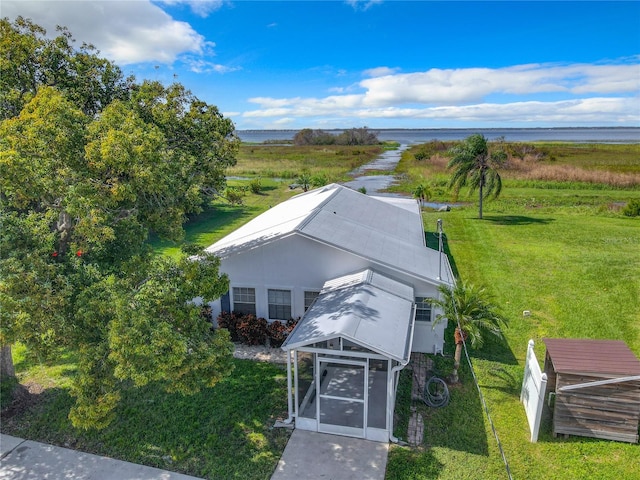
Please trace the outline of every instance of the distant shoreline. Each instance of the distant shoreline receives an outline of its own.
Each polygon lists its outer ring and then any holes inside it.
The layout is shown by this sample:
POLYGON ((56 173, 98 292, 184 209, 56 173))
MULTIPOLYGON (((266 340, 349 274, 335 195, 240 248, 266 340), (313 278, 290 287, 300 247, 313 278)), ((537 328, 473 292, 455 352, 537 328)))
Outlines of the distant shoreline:
MULTIPOLYGON (((423 143, 436 140, 443 141, 450 141, 461 140, 475 133, 483 134, 490 140, 501 138, 513 142, 539 142, 544 141, 582 143, 609 143, 632 144, 640 143, 640 127, 552 127, 508 128, 492 127, 490 128, 427 128, 421 129, 399 128, 369 129, 378 133, 378 138, 383 141, 397 141, 403 144, 423 143)), ((248 130, 236 130, 237 134, 243 142, 258 143, 277 140, 291 140, 300 129, 278 129, 248 130)), ((340 133, 346 129, 323 129, 327 132, 340 133)))

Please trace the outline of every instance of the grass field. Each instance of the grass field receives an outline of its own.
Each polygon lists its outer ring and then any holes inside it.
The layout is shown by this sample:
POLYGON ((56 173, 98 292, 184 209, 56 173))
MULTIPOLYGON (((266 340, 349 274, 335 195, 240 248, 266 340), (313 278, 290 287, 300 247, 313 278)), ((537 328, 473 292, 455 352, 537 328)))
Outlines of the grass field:
MULTIPOLYGON (((477 220, 477 210, 472 206, 447 212, 425 214, 426 229, 433 231, 437 217, 443 217, 448 246, 461 277, 487 285, 510 322, 506 344, 489 343, 484 350, 472 353, 472 361, 513 474, 513 478, 540 479, 635 479, 640 461, 640 446, 586 438, 554 439, 551 434, 549 418, 545 420, 538 444, 530 444, 528 426, 519 398, 527 341, 534 338, 538 360, 544 359, 543 337, 607 338, 624 340, 640 356, 640 238, 637 234, 640 220, 598 214, 598 208, 585 212, 570 206, 548 207, 542 212, 526 207, 503 214, 500 204, 486 210, 485 220, 477 220), (531 317, 523 317, 522 310, 531 310, 531 317)), ((462 387, 453 388, 451 404, 440 411, 422 407, 426 426, 425 443, 433 447, 423 456, 397 448, 392 451, 388 478, 413 479, 507 478, 505 469, 468 372, 464 368, 462 387), (485 440, 486 448, 473 447, 479 435, 485 440)))
MULTIPOLYGON (((640 199, 640 184, 621 186, 601 175, 602 181, 526 178, 524 170, 505 172, 501 199, 484 204, 484 220, 478 220, 475 198, 461 194, 457 200, 464 204, 447 212, 424 211, 425 230, 432 242, 437 218, 443 218, 447 250, 458 276, 487 286, 510 321, 505 342, 488 342, 482 351, 471 352, 472 364, 515 479, 638 479, 640 446, 579 437, 553 439, 548 418, 544 421, 538 444, 529 444, 529 431, 519 396, 527 341, 534 338, 539 360, 545 355, 541 337, 621 338, 640 356, 640 219, 622 216, 619 209, 631 199, 640 199), (530 310, 532 315, 524 318, 521 311, 530 310)), ((3 432, 211 478, 269 478, 289 434, 268 428, 286 410, 285 371, 273 366, 237 360, 234 375, 214 388, 193 397, 161 394, 156 387, 130 392, 121 407, 118 422, 101 433, 73 430, 66 417, 71 400, 66 387, 75 367, 70 354, 53 364, 32 363, 17 349, 16 366, 22 382, 35 382, 48 388, 33 409, 2 424, 3 432)), ((425 442, 421 448, 392 447, 386 480, 453 479, 507 479, 506 470, 468 367, 464 362, 460 372, 462 384, 451 388, 451 404, 439 410, 415 404, 425 419, 425 442)), ((262 178, 263 190, 260 194, 246 193, 243 207, 217 202, 187 224, 186 241, 207 245, 300 190, 291 191, 289 171, 334 172, 336 180, 354 167, 352 162, 315 168, 311 153, 277 163, 256 152, 256 146, 244 146, 255 151, 242 153, 232 175, 262 178)), ((587 171, 609 171, 633 178, 640 174, 640 146, 576 146, 550 145, 552 158, 538 163, 587 171)), ((407 193, 420 181, 430 183, 435 201, 454 201, 447 189, 446 159, 415 160, 410 149, 399 166, 400 190, 407 193)), ((405 439, 410 406, 410 376, 404 374, 398 401, 396 435, 405 439)), ((437 371, 446 375, 452 367, 452 351, 445 349, 446 356, 435 358, 437 371)), ((156 241, 152 244, 160 254, 175 255, 180 247, 156 241)), ((284 149, 273 156, 286 156, 290 147, 276 147, 284 149)), ((249 184, 243 179, 230 182, 236 185, 249 184)))
MULTIPOLYGON (((538 443, 531 444, 524 410, 519 400, 527 342, 533 338, 538 359, 544 359, 543 337, 603 338, 623 340, 640 357, 640 219, 620 216, 620 206, 633 198, 640 198, 640 187, 624 188, 603 184, 567 184, 539 180, 530 184, 513 176, 505 175, 505 186, 499 201, 485 203, 484 220, 478 220, 475 197, 463 199, 471 205, 453 208, 450 212, 424 212, 425 231, 434 232, 437 218, 443 219, 448 248, 454 265, 461 277, 487 286, 510 321, 505 343, 490 343, 481 351, 471 353, 472 362, 514 479, 637 479, 640 462, 640 446, 581 437, 552 438, 550 418, 545 417, 538 443), (522 310, 531 310, 531 316, 523 317, 522 310)), ((438 410, 416 405, 425 418, 425 444, 423 449, 392 448, 386 479, 488 479, 509 478, 467 366, 463 362, 461 386, 452 388, 450 405, 438 410)), ((630 149, 636 160, 609 155, 616 164, 630 164, 626 171, 634 175, 640 171, 640 160, 635 147, 630 149)), ((452 351, 445 350, 446 358, 438 360, 440 371, 446 375, 452 368, 452 351)), ((411 400, 406 392, 399 400, 403 418, 407 417, 411 400)), ((404 167, 407 172, 425 168, 408 159, 404 167)), ((406 435, 406 424, 400 423, 396 435, 406 435)), ((574 159, 566 162, 575 166, 582 163, 574 159)), ((445 192, 438 200, 451 201, 445 192)))

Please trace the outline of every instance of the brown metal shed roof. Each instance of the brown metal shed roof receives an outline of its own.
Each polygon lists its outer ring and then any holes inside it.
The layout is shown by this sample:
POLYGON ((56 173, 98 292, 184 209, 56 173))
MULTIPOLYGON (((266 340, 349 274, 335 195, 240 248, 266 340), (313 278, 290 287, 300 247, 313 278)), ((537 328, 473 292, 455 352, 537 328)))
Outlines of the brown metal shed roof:
POLYGON ((576 339, 561 339, 543 338, 548 353, 553 363, 554 371, 562 373, 590 373, 626 376, 640 375, 640 361, 629 348, 624 341, 610 340, 576 339))

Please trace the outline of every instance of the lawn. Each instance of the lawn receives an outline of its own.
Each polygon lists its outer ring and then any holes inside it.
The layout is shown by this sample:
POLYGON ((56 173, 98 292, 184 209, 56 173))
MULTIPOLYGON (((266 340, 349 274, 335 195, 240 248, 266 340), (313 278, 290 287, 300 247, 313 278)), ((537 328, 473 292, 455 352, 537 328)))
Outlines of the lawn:
MULTIPOLYGON (((484 350, 470 353, 475 371, 514 479, 636 479, 640 458, 640 446, 586 438, 554 439, 550 432, 550 419, 545 419, 538 443, 529 444, 529 430, 519 398, 527 340, 534 339, 539 360, 544 357, 543 336, 623 339, 640 357, 640 219, 621 216, 619 208, 632 198, 640 198, 640 184, 629 187, 593 182, 586 176, 565 182, 546 178, 526 178, 523 170, 506 172, 501 199, 485 204, 485 220, 478 220, 475 199, 462 193, 457 200, 464 205, 449 212, 424 211, 424 223, 431 246, 437 218, 443 218, 447 251, 460 277, 487 285, 510 322, 505 342, 488 342, 484 350), (523 317, 522 310, 531 310, 530 317, 523 317)), ((288 432, 270 428, 276 418, 286 412, 286 376, 282 367, 237 360, 234 374, 216 386, 192 397, 162 394, 157 385, 128 392, 119 411, 119 421, 101 433, 73 430, 66 416, 72 400, 68 393, 68 377, 74 373, 74 357, 67 354, 56 364, 30 362, 18 348, 15 365, 22 382, 34 382, 48 387, 32 410, 3 423, 2 432, 209 478, 269 478, 288 439, 288 432)), ((468 366, 463 362, 460 372, 462 384, 451 388, 451 403, 442 410, 415 404, 425 419, 425 443, 421 448, 391 447, 386 479, 507 479, 506 470, 468 366)), ((323 159, 312 149, 305 154, 290 147, 244 146, 233 176, 260 178, 264 189, 258 194, 247 192, 240 207, 218 200, 186 225, 186 241, 206 246, 300 190, 287 187, 302 170, 336 180, 365 161, 363 155, 325 150, 323 159)), ((639 148, 565 147, 543 165, 577 167, 581 172, 609 170, 634 178, 640 174, 639 148)), ((435 201, 453 202, 443 167, 447 159, 414 160, 415 148, 405 152, 397 173, 403 176, 398 190, 408 193, 421 180, 431 185, 435 201)), ((410 375, 403 374, 398 403, 396 435, 405 439, 410 406, 410 375)), ((453 353, 449 347, 435 362, 438 373, 450 373, 453 353)), ((154 239, 152 243, 158 254, 177 255, 180 247, 154 239)), ((230 181, 233 186, 249 185, 249 180, 241 178, 230 181)))
POLYGON ((211 479, 270 479, 290 434, 290 430, 273 428, 276 417, 286 418, 286 369, 282 366, 246 360, 235 360, 233 374, 216 385, 192 396, 165 393, 158 385, 127 389, 117 410, 117 420, 102 431, 74 429, 67 416, 74 401, 68 390, 68 377, 74 373, 73 357, 65 354, 63 363, 40 363, 26 360, 23 349, 18 347, 15 353, 17 369, 22 383, 41 382, 48 387, 27 414, 3 421, 1 432, 19 437, 32 439, 137 463, 211 479))
MULTIPOLYGON (((290 182, 279 179, 260 179, 262 190, 257 195, 249 190, 249 180, 231 180, 227 183, 232 187, 246 187, 242 205, 233 205, 223 199, 217 199, 210 203, 202 213, 189 219, 185 226, 185 235, 184 242, 196 244, 207 247, 274 205, 278 204, 294 195, 302 192, 301 188, 289 189, 290 182)), ((180 254, 180 244, 155 238, 151 238, 151 244, 157 253, 174 257, 180 254)))
MULTIPOLYGON (((471 205, 453 208, 450 212, 425 211, 424 220, 428 238, 432 243, 437 219, 443 218, 447 250, 460 277, 487 286, 510 321, 505 343, 493 342, 480 351, 470 352, 473 366, 514 479, 637 479, 640 462, 640 446, 581 437, 552 438, 550 418, 545 417, 538 443, 530 444, 528 425, 519 397, 528 339, 535 340, 538 360, 544 359, 543 337, 603 338, 623 340, 640 357, 640 219, 620 216, 620 205, 640 196, 639 186, 623 189, 605 185, 565 185, 556 183, 554 189, 542 181, 530 186, 508 174, 500 200, 485 204, 484 220, 478 220, 474 197, 463 199, 471 205), (531 316, 523 317, 523 310, 531 310, 531 316)), ((464 479, 509 478, 468 368, 464 363, 461 371, 462 385, 452 388, 450 405, 439 410, 415 404, 425 419, 425 444, 419 449, 392 447, 386 479, 464 479)), ((452 348, 450 344, 444 359, 438 359, 438 370, 446 375, 452 367, 452 348)), ((399 398, 401 418, 406 417, 412 399, 406 394, 399 398)), ((395 434, 406 438, 406 424, 400 421, 395 434)), ((637 174, 640 164, 637 160, 632 173, 637 174)), ((443 194, 442 201, 450 201, 450 194, 443 194)), ((404 165, 409 172, 416 166, 404 165)), ((616 165, 625 162, 616 158, 616 165)))

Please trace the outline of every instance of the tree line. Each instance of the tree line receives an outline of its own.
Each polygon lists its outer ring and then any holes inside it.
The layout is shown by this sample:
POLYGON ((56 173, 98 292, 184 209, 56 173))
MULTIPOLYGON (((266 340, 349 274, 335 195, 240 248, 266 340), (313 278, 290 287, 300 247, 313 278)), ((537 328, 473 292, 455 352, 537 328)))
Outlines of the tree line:
POLYGON ((334 134, 318 129, 316 130, 307 128, 299 131, 294 135, 293 144, 298 146, 313 145, 349 145, 353 146, 358 145, 376 145, 380 143, 377 136, 377 132, 372 131, 365 127, 360 128, 354 128, 346 130, 338 134, 334 134))

